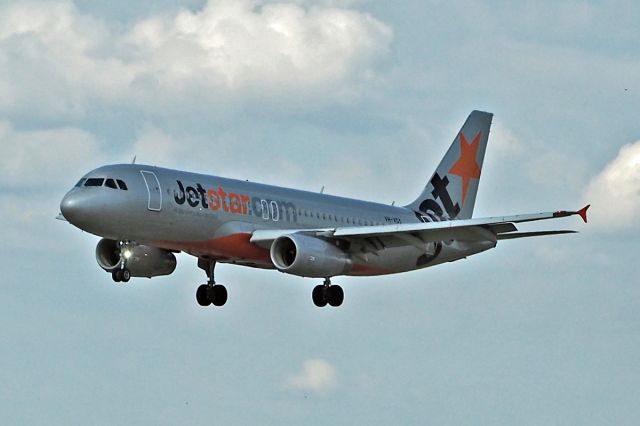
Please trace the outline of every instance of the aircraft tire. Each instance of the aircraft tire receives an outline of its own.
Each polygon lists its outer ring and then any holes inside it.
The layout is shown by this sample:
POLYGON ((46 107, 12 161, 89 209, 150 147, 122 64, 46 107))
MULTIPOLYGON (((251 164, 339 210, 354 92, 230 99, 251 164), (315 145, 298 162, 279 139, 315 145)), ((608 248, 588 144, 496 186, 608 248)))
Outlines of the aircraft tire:
POLYGON ((112 271, 112 278, 114 282, 121 282, 122 280, 120 276, 120 271, 119 269, 117 270, 112 271))
POLYGON ((344 292, 342 288, 337 285, 333 285, 328 288, 327 295, 328 302, 331 306, 336 307, 341 306, 344 300, 344 292))
POLYGON ((211 301, 208 296, 208 288, 209 286, 205 284, 199 286, 196 292, 196 299, 199 305, 205 307, 210 305, 211 301))
POLYGON ((317 285, 313 290, 312 295, 312 299, 316 307, 322 307, 326 306, 327 302, 325 295, 325 290, 324 285, 317 285))
POLYGON ((131 272, 126 269, 122 269, 121 272, 122 282, 126 282, 125 283, 129 281, 131 277, 131 272))
POLYGON ((228 293, 226 289, 223 285, 216 285, 212 287, 212 291, 209 293, 212 303, 216 306, 223 306, 227 301, 228 297, 228 293))

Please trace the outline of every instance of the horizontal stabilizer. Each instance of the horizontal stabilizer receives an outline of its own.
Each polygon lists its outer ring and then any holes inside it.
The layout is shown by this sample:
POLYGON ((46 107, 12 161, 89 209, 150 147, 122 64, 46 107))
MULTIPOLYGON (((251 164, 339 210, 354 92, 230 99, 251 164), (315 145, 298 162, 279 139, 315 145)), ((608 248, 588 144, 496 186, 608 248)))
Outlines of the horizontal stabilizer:
POLYGON ((577 233, 577 231, 567 230, 557 230, 555 231, 546 231, 526 232, 522 232, 502 234, 497 235, 497 239, 500 240, 512 239, 521 238, 552 235, 566 234, 577 233))

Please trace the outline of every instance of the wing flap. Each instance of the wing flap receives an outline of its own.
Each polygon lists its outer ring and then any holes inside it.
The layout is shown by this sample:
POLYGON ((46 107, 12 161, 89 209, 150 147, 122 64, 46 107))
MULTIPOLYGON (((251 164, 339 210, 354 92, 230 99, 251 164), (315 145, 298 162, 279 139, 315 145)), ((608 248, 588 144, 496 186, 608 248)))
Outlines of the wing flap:
POLYGON ((504 234, 497 235, 497 240, 504 240, 521 238, 532 237, 553 235, 568 234, 577 233, 577 231, 569 230, 559 230, 555 231, 546 231, 524 232, 520 232, 504 234))

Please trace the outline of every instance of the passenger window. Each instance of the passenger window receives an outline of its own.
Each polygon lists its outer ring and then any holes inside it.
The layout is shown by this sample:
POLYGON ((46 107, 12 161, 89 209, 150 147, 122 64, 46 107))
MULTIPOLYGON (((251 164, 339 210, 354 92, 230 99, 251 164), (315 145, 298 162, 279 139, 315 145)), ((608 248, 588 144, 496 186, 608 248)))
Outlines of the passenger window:
POLYGON ((104 181, 104 179, 102 178, 90 178, 88 179, 87 179, 84 185, 86 187, 95 187, 102 186, 104 181))
POLYGON ((122 180, 121 179, 117 179, 118 186, 119 186, 121 190, 128 190, 126 183, 122 180))
POLYGON ((74 186, 77 187, 81 187, 84 183, 86 180, 87 179, 83 178, 78 181, 78 183, 74 186))
POLYGON ((105 186, 113 189, 117 189, 117 187, 115 182, 113 179, 109 178, 110 179, 106 179, 105 184, 105 186))

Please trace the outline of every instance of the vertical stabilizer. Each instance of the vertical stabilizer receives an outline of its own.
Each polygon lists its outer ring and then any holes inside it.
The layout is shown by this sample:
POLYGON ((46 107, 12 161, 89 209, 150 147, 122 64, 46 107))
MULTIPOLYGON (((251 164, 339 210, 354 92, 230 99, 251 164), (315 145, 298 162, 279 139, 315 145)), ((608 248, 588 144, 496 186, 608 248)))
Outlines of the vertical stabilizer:
POLYGON ((405 207, 414 211, 426 220, 433 221, 471 218, 473 211, 493 114, 474 110, 467 119, 420 196, 412 203, 405 207))

